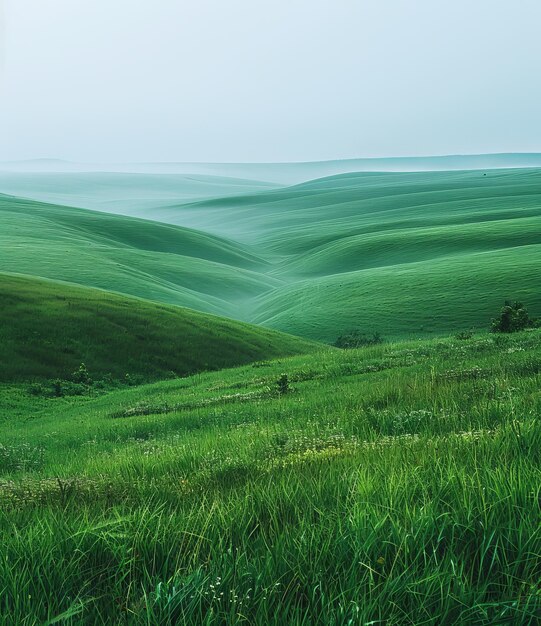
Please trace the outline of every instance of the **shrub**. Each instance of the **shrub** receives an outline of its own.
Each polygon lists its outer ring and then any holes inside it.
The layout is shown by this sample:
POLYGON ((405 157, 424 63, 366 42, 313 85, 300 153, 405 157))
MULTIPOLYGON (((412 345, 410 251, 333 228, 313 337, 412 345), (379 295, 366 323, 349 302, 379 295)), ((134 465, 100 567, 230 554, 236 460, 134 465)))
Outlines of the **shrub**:
POLYGON ((343 335, 339 336, 333 345, 338 348, 347 349, 359 348, 360 347, 380 344, 384 341, 379 332, 374 332, 371 336, 360 332, 359 330, 353 330, 343 335))
POLYGON ((473 331, 467 330, 469 331, 461 331, 455 334, 455 338, 459 340, 468 340, 473 338, 473 331))
POLYGON ((80 384, 88 385, 92 385, 92 379, 85 364, 81 363, 77 370, 72 373, 72 378, 73 382, 80 384))
POLYGON ((276 382, 277 388, 279 395, 285 395, 291 391, 291 387, 289 382, 289 378, 287 374, 282 374, 276 382))
POLYGON ((504 306, 501 310, 499 317, 492 320, 492 332, 499 333, 512 333, 536 326, 537 322, 529 317, 528 311, 522 303, 517 301, 513 303, 506 301, 504 306))

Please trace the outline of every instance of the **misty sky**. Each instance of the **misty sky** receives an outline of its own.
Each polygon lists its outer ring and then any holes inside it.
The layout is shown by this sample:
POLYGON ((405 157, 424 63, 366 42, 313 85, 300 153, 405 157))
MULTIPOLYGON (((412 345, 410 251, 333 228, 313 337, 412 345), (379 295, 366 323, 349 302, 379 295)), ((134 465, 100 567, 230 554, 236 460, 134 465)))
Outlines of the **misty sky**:
POLYGON ((541 1, 533 0, 0 0, 0 160, 55 158, 83 161, 283 161, 378 156, 525 151, 541 151, 541 80, 538 74, 541 62, 541 1))

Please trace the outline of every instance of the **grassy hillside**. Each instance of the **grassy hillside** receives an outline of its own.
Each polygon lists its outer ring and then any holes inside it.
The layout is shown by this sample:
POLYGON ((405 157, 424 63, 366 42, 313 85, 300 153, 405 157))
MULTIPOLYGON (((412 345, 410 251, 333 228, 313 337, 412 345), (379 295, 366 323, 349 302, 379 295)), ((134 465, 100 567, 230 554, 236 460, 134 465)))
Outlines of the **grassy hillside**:
POLYGON ((332 341, 345 329, 358 329, 367 333, 378 332, 387 337, 419 337, 429 334, 444 334, 450 330, 487 329, 505 301, 517 299, 527 303, 532 314, 538 315, 541 311, 541 291, 538 286, 541 267, 541 245, 526 245, 520 247, 481 253, 464 254, 423 263, 398 264, 326 277, 316 281, 302 282, 262 297, 251 319, 277 329, 286 329, 294 334, 332 341))
POLYGON ((267 265, 266 261, 243 245, 223 238, 184 228, 126 217, 41 203, 0 195, 0 217, 2 224, 0 235, 0 270, 72 282, 214 313, 220 313, 238 317, 234 312, 245 300, 279 284, 279 280, 263 276, 259 270, 267 265))
POLYGON ((99 378, 109 374, 116 378, 123 378, 128 374, 151 380, 240 364, 262 359, 314 350, 318 346, 294 337, 241 323, 188 310, 119 296, 105 292, 23 277, 0 274, 0 381, 67 378, 83 361, 92 375, 99 378))
MULTIPOLYGON (((283 188, 253 182, 157 179, 111 178, 112 210, 162 218, 167 224, 0 195, 0 535, 0 624, 133 625, 363 626, 541 624, 541 546, 539 469, 541 462, 541 329, 508 336, 480 334, 468 339, 402 340, 488 326, 505 299, 523 299, 533 316, 541 316, 541 169, 494 171, 342 174, 283 188), (262 327, 175 306, 181 304, 328 341, 351 329, 380 333, 389 341, 366 349, 341 351, 262 327), (72 373, 84 362, 96 384, 85 381, 81 395, 72 373), (207 192, 213 184, 224 186, 218 197, 207 192), (65 380, 57 394, 53 378, 65 380), (130 207, 130 189, 140 198, 130 207)), ((96 178, 64 180, 61 194, 100 203, 109 193, 96 178)), ((285 167, 272 165, 270 181, 285 167)))
POLYGON ((541 169, 453 172, 371 173, 354 173, 315 180, 295 186, 268 192, 204 201, 177 207, 177 221, 199 217, 207 224, 207 230, 228 216, 236 227, 236 238, 268 248, 287 255, 304 252, 336 239, 357 234, 380 232, 401 228, 466 224, 539 215, 541 180, 541 169))
POLYGON ((484 329, 505 299, 523 299, 536 317, 541 315, 541 294, 538 277, 541 270, 541 169, 510 169, 506 170, 426 172, 358 172, 314 180, 286 188, 273 188, 191 202, 165 202, 144 213, 179 226, 8 198, 1 198, 0 269, 71 281, 232 317, 320 340, 329 341, 353 328, 382 333, 389 338, 406 338, 471 328, 484 329))
POLYGON ((0 529, 3 539, 1 566, 1 624, 222 624, 259 626, 400 625, 510 624, 533 625, 541 621, 541 546, 539 469, 541 461, 541 331, 509 337, 481 336, 465 341, 448 340, 388 344, 358 351, 331 351, 115 392, 97 399, 49 400, 36 411, 35 399, 20 391, 21 421, 7 414, 0 424, 0 529), (275 381, 285 372, 292 390, 279 395, 275 381))
POLYGON ((198 213, 212 231, 228 216, 233 217, 229 234, 274 256, 273 274, 287 283, 255 298, 248 320, 307 336, 331 341, 348 329, 357 328, 391 337, 419 336, 473 327, 484 328, 505 299, 523 298, 537 315, 541 314, 541 293, 537 279, 541 268, 541 173, 540 169, 496 171, 400 173, 356 173, 317 180, 285 189, 236 198, 225 198, 177 208, 179 220, 185 210, 189 220, 198 213))

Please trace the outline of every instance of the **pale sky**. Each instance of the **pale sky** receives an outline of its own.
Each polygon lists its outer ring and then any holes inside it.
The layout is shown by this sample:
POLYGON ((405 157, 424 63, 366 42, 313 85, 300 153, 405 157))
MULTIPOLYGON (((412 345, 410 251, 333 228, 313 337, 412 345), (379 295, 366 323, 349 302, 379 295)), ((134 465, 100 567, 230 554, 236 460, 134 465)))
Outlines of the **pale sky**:
POLYGON ((541 36, 541 0, 0 0, 0 160, 55 158, 92 162, 163 161, 287 161, 382 156, 541 151, 541 36))

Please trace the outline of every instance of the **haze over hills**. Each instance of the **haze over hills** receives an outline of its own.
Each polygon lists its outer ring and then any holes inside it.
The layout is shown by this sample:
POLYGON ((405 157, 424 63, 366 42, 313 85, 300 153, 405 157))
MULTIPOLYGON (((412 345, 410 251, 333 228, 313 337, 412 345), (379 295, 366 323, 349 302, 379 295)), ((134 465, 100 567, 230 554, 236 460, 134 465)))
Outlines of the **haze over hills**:
POLYGON ((537 167, 541 166, 541 153, 496 153, 488 154, 358 158, 318 161, 271 163, 226 163, 185 162, 131 163, 80 163, 56 159, 40 159, 0 162, 0 172, 43 173, 105 173, 170 174, 213 176, 273 182, 279 184, 291 184, 305 180, 355 171, 423 171, 537 167))
POLYGON ((52 159, 37 159, 28 161, 0 162, 0 193, 53 203, 141 217, 175 223, 175 217, 168 207, 186 203, 269 191, 318 179, 342 174, 364 172, 404 172, 476 170, 541 167, 541 153, 503 153, 499 154, 348 159, 331 161, 287 163, 158 163, 88 164, 52 159))
POLYGON ((251 180, 201 174, 136 173, 102 172, 7 172, 0 169, 0 190, 4 193, 35 200, 134 216, 144 216, 146 211, 173 203, 196 201, 208 198, 224 197, 267 190, 280 187, 276 184, 251 180))
POLYGON ((78 283, 250 321, 314 339, 330 341, 353 327, 395 338, 420 336, 469 327, 484 328, 505 299, 524 299, 537 315, 541 310, 538 276, 541 265, 541 168, 510 168, 506 169, 408 172, 358 172, 328 176, 288 186, 257 183, 236 179, 192 178, 178 175, 118 174, 9 174, 28 194, 41 195, 45 178, 60 176, 60 188, 53 180, 47 189, 74 204, 95 206, 102 202, 102 213, 6 196, 0 198, 3 225, 0 269, 78 283), (133 213, 144 220, 103 212, 106 206, 118 213, 133 213), (131 197, 142 197, 145 188, 149 194, 138 203, 131 197))

